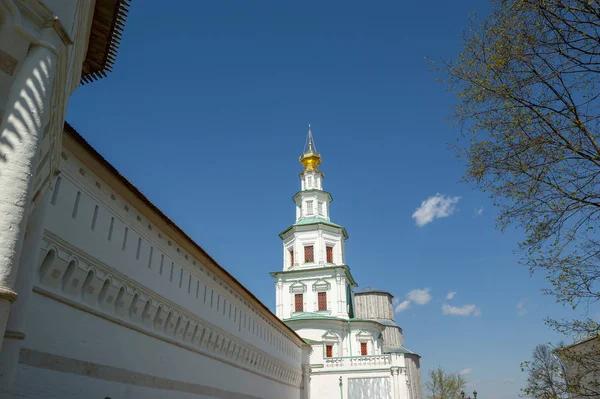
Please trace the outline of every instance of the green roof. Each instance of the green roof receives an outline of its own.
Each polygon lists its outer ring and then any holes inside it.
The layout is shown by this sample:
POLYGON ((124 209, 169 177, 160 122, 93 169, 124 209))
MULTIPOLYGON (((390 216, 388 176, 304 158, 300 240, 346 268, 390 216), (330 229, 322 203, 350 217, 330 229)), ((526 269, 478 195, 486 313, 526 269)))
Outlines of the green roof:
POLYGON ((298 312, 291 317, 283 320, 285 321, 300 320, 313 319, 318 319, 339 320, 346 320, 340 318, 323 314, 307 312, 298 312))
POLYGON ((312 217, 310 218, 302 218, 279 234, 280 237, 295 226, 302 226, 318 224, 322 224, 341 229, 346 240, 349 237, 345 228, 340 225, 319 217, 312 217))
POLYGON ((382 325, 381 323, 375 320, 371 319, 360 319, 356 318, 346 319, 328 315, 324 314, 315 313, 309 312, 298 312, 291 317, 283 320, 284 322, 297 320, 309 320, 313 319, 326 320, 336 320, 346 322, 370 322, 382 325))
POLYGON ((303 225, 315 224, 320 223, 333 226, 333 227, 344 228, 344 227, 338 224, 334 223, 322 218, 316 217, 312 217, 314 218, 303 218, 292 225, 296 226, 303 225))
POLYGON ((303 190, 296 192, 292 198, 295 202, 296 197, 303 193, 306 193, 317 192, 325 194, 329 197, 330 202, 334 201, 330 193, 326 191, 315 189, 306 189, 308 190, 303 190))
POLYGON ((324 341, 320 341, 312 340, 307 338, 303 338, 303 339, 306 343, 310 345, 316 344, 320 344, 324 341))

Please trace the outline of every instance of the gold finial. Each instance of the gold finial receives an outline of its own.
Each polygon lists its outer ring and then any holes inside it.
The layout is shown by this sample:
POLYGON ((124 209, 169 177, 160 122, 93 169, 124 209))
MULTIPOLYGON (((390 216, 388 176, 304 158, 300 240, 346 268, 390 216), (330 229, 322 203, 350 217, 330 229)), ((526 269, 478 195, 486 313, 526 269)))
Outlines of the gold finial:
POLYGON ((321 162, 321 158, 320 154, 318 154, 312 133, 310 123, 308 127, 307 141, 305 146, 305 150, 303 154, 300 158, 300 161, 304 167, 306 171, 318 170, 318 167, 321 162))

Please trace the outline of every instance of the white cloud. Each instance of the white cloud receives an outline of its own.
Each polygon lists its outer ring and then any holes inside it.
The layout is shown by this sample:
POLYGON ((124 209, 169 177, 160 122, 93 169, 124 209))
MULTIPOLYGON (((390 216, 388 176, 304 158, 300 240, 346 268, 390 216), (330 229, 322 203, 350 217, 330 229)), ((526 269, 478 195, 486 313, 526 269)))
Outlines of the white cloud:
POLYGON ((412 216, 415 220, 418 227, 421 227, 431 222, 437 218, 444 218, 450 216, 456 209, 456 205, 461 197, 450 197, 438 193, 434 196, 430 197, 421 203, 420 207, 416 209, 412 216))
POLYGON ((504 377, 503 382, 505 384, 514 384, 514 379, 512 378, 507 378, 509 377, 505 378, 504 377))
POLYGON ((465 305, 461 307, 452 306, 447 304, 442 304, 442 311, 445 315, 458 316, 481 316, 481 311, 477 306, 473 304, 465 305))
POLYGON ((395 308, 395 312, 400 313, 408 309, 410 306, 411 301, 409 300, 405 300, 397 305, 395 308))
POLYGON ((456 292, 452 291, 450 291, 447 295, 445 299, 448 300, 452 300, 456 294, 456 292))
POLYGON ((430 302, 432 298, 429 287, 424 289, 415 289, 411 291, 407 294, 407 298, 411 301, 412 301, 420 305, 424 305, 430 302))
POLYGON ((408 309, 413 302, 419 305, 424 305, 429 303, 432 299, 429 288, 425 288, 423 289, 414 289, 405 295, 406 299, 401 302, 400 299, 394 298, 392 302, 395 307, 395 312, 399 313, 404 311, 408 309))
POLYGON ((473 371, 471 368, 467 368, 462 370, 458 373, 461 375, 468 375, 472 374, 472 370, 473 371))
POLYGON ((482 216, 483 214, 483 206, 481 206, 481 207, 475 210, 475 215, 478 216, 482 216))
POLYGON ((527 304, 527 300, 525 299, 521 299, 517 304, 516 310, 517 308, 517 313, 519 316, 523 316, 527 314, 528 313, 527 304))

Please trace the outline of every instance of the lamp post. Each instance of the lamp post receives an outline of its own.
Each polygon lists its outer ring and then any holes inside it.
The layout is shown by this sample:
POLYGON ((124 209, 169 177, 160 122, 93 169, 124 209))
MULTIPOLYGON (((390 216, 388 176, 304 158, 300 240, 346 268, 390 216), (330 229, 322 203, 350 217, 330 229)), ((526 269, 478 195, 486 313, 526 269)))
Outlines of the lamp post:
MULTIPOLYGON (((477 391, 473 391, 473 395, 473 399, 477 399, 477 393, 478 395, 477 391)), ((461 391, 461 395, 462 399, 465 399, 465 391, 461 391)), ((467 399, 472 399, 471 397, 467 397, 469 398, 466 398, 467 399)))

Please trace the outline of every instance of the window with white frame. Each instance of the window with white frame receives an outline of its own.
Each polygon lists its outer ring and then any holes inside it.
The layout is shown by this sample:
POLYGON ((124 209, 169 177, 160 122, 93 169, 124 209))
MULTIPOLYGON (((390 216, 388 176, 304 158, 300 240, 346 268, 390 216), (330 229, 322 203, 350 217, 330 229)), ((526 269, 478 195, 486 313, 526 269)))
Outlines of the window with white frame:
POLYGON ((313 201, 311 200, 307 201, 306 200, 307 214, 309 216, 314 214, 313 205, 313 201))
POLYGON ((312 188, 313 184, 312 176, 307 176, 307 188, 312 188))
POLYGON ((319 215, 321 216, 325 215, 323 213, 323 202, 321 201, 319 201, 317 205, 318 216, 319 215))
POLYGON ((339 338, 332 330, 328 330, 325 334, 322 335, 322 339, 324 346, 324 354, 323 352, 324 357, 333 357, 338 348, 339 341, 340 343, 339 338))

